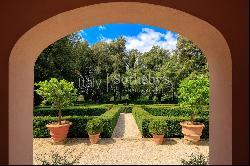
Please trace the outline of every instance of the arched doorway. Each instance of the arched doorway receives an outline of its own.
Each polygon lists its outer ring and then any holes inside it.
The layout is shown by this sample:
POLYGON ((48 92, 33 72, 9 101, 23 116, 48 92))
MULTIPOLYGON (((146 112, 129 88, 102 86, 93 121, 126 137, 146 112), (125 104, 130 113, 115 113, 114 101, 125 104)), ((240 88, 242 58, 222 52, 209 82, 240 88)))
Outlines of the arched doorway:
POLYGON ((177 32, 187 37, 197 44, 202 49, 208 60, 210 75, 210 164, 232 164, 232 66, 229 48, 224 38, 218 30, 208 23, 200 19, 183 12, 170 8, 145 3, 127 2, 117 2, 115 3, 108 3, 98 4, 80 8, 62 13, 40 23, 24 34, 17 42, 12 50, 9 62, 9 151, 9 164, 32 164, 32 124, 34 68, 35 61, 43 49, 52 43, 70 33, 92 26, 110 23, 135 23, 146 24, 156 26, 177 32))

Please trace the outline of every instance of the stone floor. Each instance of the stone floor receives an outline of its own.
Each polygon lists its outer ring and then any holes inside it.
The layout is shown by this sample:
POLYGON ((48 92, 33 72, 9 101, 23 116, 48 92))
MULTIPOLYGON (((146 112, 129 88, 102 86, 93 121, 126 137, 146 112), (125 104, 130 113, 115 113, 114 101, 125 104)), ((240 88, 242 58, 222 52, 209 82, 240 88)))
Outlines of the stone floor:
POLYGON ((201 153, 208 157, 209 153, 209 142, 202 140, 196 144, 193 144, 183 139, 165 139, 164 145, 157 145, 149 138, 142 138, 135 121, 131 113, 121 113, 111 138, 101 138, 98 144, 91 145, 88 138, 77 138, 67 139, 65 144, 55 145, 52 143, 50 138, 39 138, 33 139, 33 164, 41 164, 37 157, 50 161, 52 152, 53 151, 68 158, 67 159, 72 161, 77 156, 79 156, 79 165, 127 165, 131 164, 136 165, 177 165, 181 164, 181 159, 188 159, 192 152, 193 154, 201 153))

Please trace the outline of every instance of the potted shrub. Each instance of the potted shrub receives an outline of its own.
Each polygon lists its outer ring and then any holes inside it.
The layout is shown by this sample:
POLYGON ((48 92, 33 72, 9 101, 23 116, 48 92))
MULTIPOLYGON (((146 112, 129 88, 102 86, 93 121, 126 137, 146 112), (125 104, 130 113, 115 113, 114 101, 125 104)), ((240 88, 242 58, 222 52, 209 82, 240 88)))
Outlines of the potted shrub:
POLYGON ((42 96, 43 99, 42 104, 43 105, 47 103, 49 103, 53 105, 51 106, 57 110, 58 110, 58 121, 46 125, 50 131, 51 138, 56 142, 61 142, 65 140, 67 136, 69 128, 72 123, 68 121, 64 120, 62 120, 62 109, 65 107, 72 105, 77 99, 76 95, 77 91, 74 87, 74 86, 73 82, 69 82, 65 80, 64 79, 59 81, 55 78, 51 78, 49 81, 45 80, 35 84, 35 85, 39 87, 37 90, 35 90, 38 95, 42 96))
POLYGON ((103 130, 103 123, 101 119, 99 118, 95 118, 89 121, 88 122, 86 127, 86 131, 88 132, 90 142, 92 143, 90 144, 95 144, 99 141, 100 137, 100 134, 103 130))
POLYGON ((164 135, 167 130, 167 126, 165 121, 162 119, 154 119, 150 121, 149 126, 149 132, 153 135, 153 139, 156 144, 159 145, 163 143, 164 139, 164 135))
POLYGON ((184 134, 184 138, 193 142, 198 142, 200 139, 201 134, 202 136, 202 131, 205 126, 201 123, 199 122, 195 122, 197 113, 202 110, 204 106, 208 105, 209 82, 208 76, 207 76, 203 74, 199 74, 201 75, 193 76, 191 75, 182 81, 178 90, 179 92, 179 99, 181 106, 186 108, 189 107, 192 111, 190 121, 186 121, 179 123, 182 127, 182 133, 184 134))

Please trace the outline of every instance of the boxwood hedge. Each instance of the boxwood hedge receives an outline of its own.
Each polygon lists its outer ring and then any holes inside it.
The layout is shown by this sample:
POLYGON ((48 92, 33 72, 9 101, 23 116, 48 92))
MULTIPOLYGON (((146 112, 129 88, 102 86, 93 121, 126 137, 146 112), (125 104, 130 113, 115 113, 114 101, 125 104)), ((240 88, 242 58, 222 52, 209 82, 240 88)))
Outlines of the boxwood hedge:
MULTIPOLYGON (((169 138, 182 138, 183 136, 181 129, 180 122, 188 120, 190 120, 190 117, 186 116, 155 116, 151 114, 147 111, 140 107, 134 107, 132 111, 132 113, 134 117, 138 127, 144 138, 145 137, 152 137, 152 136, 149 131, 149 122, 155 119, 160 119, 165 121, 168 127, 168 131, 165 132, 164 137, 169 138)), ((201 138, 208 139, 209 137, 209 121, 208 116, 203 116, 205 117, 198 117, 197 116, 196 121, 202 122, 205 126, 205 128, 203 130, 201 138)))
MULTIPOLYGON (((192 114, 192 109, 187 107, 188 108, 184 108, 179 106, 170 106, 166 105, 162 106, 157 106, 154 105, 150 106, 142 106, 144 110, 155 116, 177 116, 190 117, 192 114)), ((197 115, 202 117, 206 116, 205 117, 209 116, 209 113, 208 108, 203 108, 203 109, 199 111, 197 115)))
MULTIPOLYGON (((119 117, 119 109, 117 108, 112 108, 103 114, 99 116, 64 116, 63 119, 72 122, 72 124, 69 129, 68 138, 84 138, 88 137, 88 134, 86 130, 85 130, 87 122, 92 119, 95 118, 101 118, 104 124, 103 131, 101 134, 101 137, 106 138, 110 138, 114 129, 116 124, 119 117)), ((57 117, 45 116, 37 116, 33 118, 33 137, 36 138, 46 138, 50 137, 49 131, 45 125, 51 122, 57 121, 58 119, 57 117)))
POLYGON ((132 113, 132 106, 128 106, 130 105, 126 106, 120 106, 119 109, 120 113, 132 113))
POLYGON ((118 120, 120 114, 119 109, 118 107, 113 107, 113 108, 106 112, 100 116, 99 117, 103 122, 104 123, 103 132, 101 133, 101 137, 106 138, 110 138, 112 134, 118 120))
MULTIPOLYGON (((65 116, 99 116, 107 111, 111 107, 104 105, 106 106, 102 106, 102 105, 100 106, 73 106, 68 108, 64 108, 62 111, 62 115, 65 116)), ((35 108, 33 112, 33 116, 50 116, 54 117, 58 116, 58 110, 54 109, 55 108, 45 107, 38 107, 40 108, 35 108)))
MULTIPOLYGON (((72 126, 71 124, 68 135, 69 138, 76 138, 87 137, 88 135, 85 129, 87 122, 92 119, 96 117, 94 116, 66 116, 62 118, 71 122, 72 122, 72 126)), ((46 138, 50 137, 49 131, 45 124, 56 121, 59 119, 57 117, 43 116, 33 117, 33 137, 36 138, 46 138)))

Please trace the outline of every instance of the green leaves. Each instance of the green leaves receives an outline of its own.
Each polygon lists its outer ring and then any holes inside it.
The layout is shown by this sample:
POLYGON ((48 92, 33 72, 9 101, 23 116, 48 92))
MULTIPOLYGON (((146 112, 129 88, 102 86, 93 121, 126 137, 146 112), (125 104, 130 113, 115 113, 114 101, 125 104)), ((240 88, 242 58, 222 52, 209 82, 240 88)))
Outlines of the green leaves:
MULTIPOLYGON (((144 138, 145 137, 152 137, 152 133, 160 133, 161 131, 165 131, 164 133, 164 137, 169 138, 178 138, 183 137, 182 130, 180 124, 180 122, 190 120, 190 117, 182 116, 181 114, 177 116, 178 112, 173 114, 172 115, 168 114, 168 116, 163 115, 161 116, 155 116, 150 113, 146 111, 141 107, 133 107, 132 113, 135 120, 140 131, 144 138), (149 126, 152 121, 151 128, 150 126, 151 130, 150 132, 149 126), (156 126, 160 126, 159 130, 156 126), (164 128, 166 124, 167 128, 164 128)), ((203 129, 201 138, 205 138, 205 139, 209 138, 209 120, 208 116, 202 116, 196 118, 197 120, 205 125, 205 128, 203 129)), ((157 110, 161 109, 161 106, 156 106, 153 108, 157 110)))
POLYGON ((160 135, 164 135, 167 130, 168 132, 168 127, 165 120, 163 119, 152 119, 154 120, 150 121, 149 126, 149 131, 151 134, 160 135))
POLYGON ((103 123, 101 119, 99 118, 95 118, 89 121, 88 122, 86 128, 86 132, 87 130, 88 134, 92 135, 100 133, 103 131, 103 123))
POLYGON ((40 81, 39 83, 35 83, 35 86, 39 87, 37 88, 39 89, 35 90, 38 95, 42 96, 43 99, 42 104, 51 103, 52 103, 52 106, 58 110, 60 110, 65 107, 72 105, 77 99, 77 89, 74 88, 74 84, 73 82, 69 82, 63 79, 59 81, 55 78, 51 78, 49 81, 45 80, 46 81, 40 81))
POLYGON ((209 81, 208 76, 201 74, 196 76, 192 75, 186 78, 182 81, 178 90, 179 94, 179 100, 182 107, 192 106, 193 110, 195 113, 199 111, 203 106, 207 106, 209 102, 209 81))

